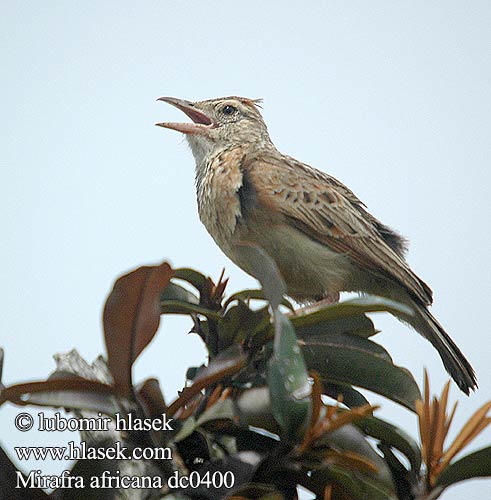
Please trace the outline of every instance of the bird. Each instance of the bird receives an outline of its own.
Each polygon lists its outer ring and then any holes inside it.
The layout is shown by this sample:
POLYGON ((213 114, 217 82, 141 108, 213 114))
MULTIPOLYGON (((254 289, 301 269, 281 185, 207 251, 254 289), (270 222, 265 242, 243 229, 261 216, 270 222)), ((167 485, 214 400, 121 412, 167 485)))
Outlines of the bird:
POLYGON ((369 213, 367 207, 349 188, 332 176, 278 151, 271 140, 267 126, 261 114, 261 100, 235 96, 193 101, 164 96, 158 99, 183 111, 192 122, 163 122, 155 125, 184 133, 195 160, 196 187, 199 217, 211 236, 226 255, 248 274, 254 276, 254 264, 250 260, 250 252, 244 252, 244 244, 258 246, 274 260, 286 284, 289 296, 299 303, 310 303, 322 300, 338 301, 340 292, 354 292, 381 296, 407 305, 413 312, 401 318, 436 348, 447 371, 462 391, 468 395, 477 388, 477 378, 471 365, 459 348, 429 310, 433 300, 431 288, 412 271, 406 260, 407 240, 369 213))

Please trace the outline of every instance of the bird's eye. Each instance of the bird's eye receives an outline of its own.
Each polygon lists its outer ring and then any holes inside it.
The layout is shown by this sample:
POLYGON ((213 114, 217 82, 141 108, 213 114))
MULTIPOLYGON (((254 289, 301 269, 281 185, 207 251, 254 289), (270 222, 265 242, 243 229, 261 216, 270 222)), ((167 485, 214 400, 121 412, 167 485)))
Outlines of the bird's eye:
POLYGON ((231 105, 225 105, 222 109, 222 113, 227 116, 230 116, 237 112, 237 108, 231 105))

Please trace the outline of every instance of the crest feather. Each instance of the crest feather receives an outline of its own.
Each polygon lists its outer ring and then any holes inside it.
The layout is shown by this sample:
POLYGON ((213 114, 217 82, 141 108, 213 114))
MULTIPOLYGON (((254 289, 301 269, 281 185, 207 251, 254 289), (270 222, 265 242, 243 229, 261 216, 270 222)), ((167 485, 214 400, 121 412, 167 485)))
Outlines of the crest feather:
POLYGON ((200 101, 203 102, 223 101, 226 100, 237 100, 248 107, 257 112, 262 109, 262 105, 263 99, 261 98, 253 99, 255 98, 250 98, 239 96, 229 96, 216 99, 211 99, 204 101, 200 101))

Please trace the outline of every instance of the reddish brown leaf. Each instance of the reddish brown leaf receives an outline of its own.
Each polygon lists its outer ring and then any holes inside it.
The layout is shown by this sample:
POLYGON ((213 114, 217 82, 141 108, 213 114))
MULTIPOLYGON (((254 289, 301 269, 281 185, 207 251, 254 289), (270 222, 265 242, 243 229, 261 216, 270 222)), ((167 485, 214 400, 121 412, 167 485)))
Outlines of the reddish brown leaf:
POLYGON ((127 395, 132 394, 132 387, 131 368, 134 361, 153 338, 158 328, 160 320, 160 294, 167 285, 173 275, 173 270, 166 262, 158 266, 144 266, 123 276, 117 280, 106 302, 103 315, 106 348, 108 355, 108 365, 113 377, 117 392, 127 395))
POLYGON ((215 388, 212 393, 209 397, 206 405, 206 409, 208 409, 216 403, 220 397, 223 390, 223 386, 219 383, 215 388))
MULTIPOLYGON (((74 376, 73 378, 59 379, 53 379, 45 381, 28 382, 5 387, 0 394, 0 405, 7 401, 11 402, 18 405, 35 404, 46 406, 47 403, 38 403, 22 396, 43 393, 68 392, 73 393, 79 392, 82 401, 85 395, 96 396, 103 394, 111 394, 115 391, 113 387, 97 381, 89 380, 74 376)), ((67 399, 63 405, 67 407, 72 407, 72 402, 67 399)))
POLYGON ((324 500, 332 500, 332 494, 333 490, 332 485, 327 485, 324 490, 324 500))
POLYGON ((3 386, 2 381, 3 368, 4 358, 4 351, 1 347, 0 349, 0 390, 3 386))
POLYGON ((491 419, 486 418, 488 412, 491 408, 491 401, 488 401, 476 411, 466 423, 457 436, 454 441, 446 451, 441 460, 442 464, 442 468, 449 464, 451 460, 477 436, 484 428, 488 426, 491 421, 491 419))
POLYGON ((160 416, 166 409, 165 401, 158 380, 154 378, 151 378, 144 381, 138 391, 138 395, 148 415, 153 418, 160 416))
POLYGON ((166 414, 169 416, 175 415, 176 411, 187 403, 209 385, 217 382, 238 372, 245 364, 246 358, 244 357, 237 360, 234 365, 229 365, 204 377, 197 379, 193 385, 184 389, 179 396, 167 409, 166 414))

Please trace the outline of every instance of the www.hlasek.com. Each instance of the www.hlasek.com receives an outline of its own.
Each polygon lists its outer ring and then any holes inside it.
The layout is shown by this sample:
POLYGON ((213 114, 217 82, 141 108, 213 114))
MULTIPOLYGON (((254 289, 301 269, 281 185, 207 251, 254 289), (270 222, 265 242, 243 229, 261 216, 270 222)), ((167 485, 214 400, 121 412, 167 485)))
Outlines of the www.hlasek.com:
MULTIPOLYGON (((183 475, 176 471, 166 479, 159 476, 133 476, 123 475, 118 471, 104 471, 100 474, 88 477, 73 475, 68 469, 57 475, 43 475, 40 470, 32 470, 24 475, 17 470, 16 488, 41 488, 46 489, 69 488, 119 489, 136 488, 196 488, 200 487, 215 488, 233 488, 236 476, 230 471, 203 472, 194 471, 187 475, 183 475)), ((42 411, 37 414, 37 421, 31 414, 23 412, 17 415, 14 422, 17 429, 25 432, 35 428, 42 432, 67 431, 150 431, 172 431, 172 419, 168 418, 165 413, 156 418, 137 418, 133 414, 123 415, 116 413, 113 418, 103 416, 99 412, 98 417, 84 418, 65 418, 58 412, 51 417, 46 416, 42 411)), ((89 460, 172 460, 172 447, 126 447, 119 441, 114 441, 111 446, 89 446, 85 440, 78 444, 72 440, 65 446, 48 447, 34 446, 14 447, 19 461, 34 460, 38 461, 89 460)))
POLYGON ((56 461, 67 460, 139 460, 143 459, 150 460, 172 460, 172 450, 168 447, 145 448, 137 447, 130 449, 117 441, 111 446, 102 448, 100 447, 88 446, 86 442, 82 441, 78 445, 73 441, 69 441, 68 446, 52 447, 39 447, 35 446, 25 447, 14 447, 17 457, 20 461, 32 459, 37 460, 52 460, 56 461))

